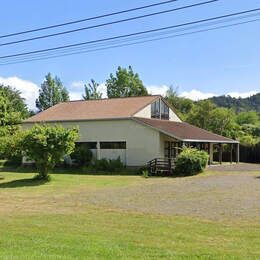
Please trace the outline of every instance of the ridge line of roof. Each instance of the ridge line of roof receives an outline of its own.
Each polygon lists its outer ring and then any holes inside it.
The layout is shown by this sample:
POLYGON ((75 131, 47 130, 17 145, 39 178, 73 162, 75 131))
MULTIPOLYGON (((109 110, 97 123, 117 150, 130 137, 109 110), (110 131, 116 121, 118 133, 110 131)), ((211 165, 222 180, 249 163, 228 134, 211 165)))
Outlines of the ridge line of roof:
POLYGON ((57 104, 56 105, 64 103, 80 102, 98 101, 113 100, 123 99, 132 98, 138 98, 153 97, 162 97, 162 96, 158 94, 159 95, 151 95, 141 96, 137 96, 121 97, 105 98, 96 99, 80 100, 72 100, 61 102, 57 104))

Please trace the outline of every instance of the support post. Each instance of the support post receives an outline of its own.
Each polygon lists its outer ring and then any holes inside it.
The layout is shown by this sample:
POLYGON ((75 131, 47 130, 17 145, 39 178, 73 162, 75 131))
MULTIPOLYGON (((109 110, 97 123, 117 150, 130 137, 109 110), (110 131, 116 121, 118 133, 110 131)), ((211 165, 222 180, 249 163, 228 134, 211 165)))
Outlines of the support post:
POLYGON ((176 154, 175 158, 177 158, 179 153, 179 148, 180 150, 181 146, 179 142, 175 143, 176 148, 175 146, 175 156, 176 154))
POLYGON ((213 154, 214 144, 213 143, 209 143, 209 165, 213 164, 213 154))
POLYGON ((230 147, 230 162, 232 165, 233 161, 233 144, 231 144, 230 147))
POLYGON ((97 142, 97 160, 100 160, 101 158, 101 153, 100 146, 100 142, 97 142))
POLYGON ((219 147, 219 163, 222 164, 222 151, 223 153, 222 149, 222 145, 220 142, 219 147))
POLYGON ((239 143, 237 143, 236 146, 236 163, 239 163, 239 150, 240 146, 239 148, 239 143))

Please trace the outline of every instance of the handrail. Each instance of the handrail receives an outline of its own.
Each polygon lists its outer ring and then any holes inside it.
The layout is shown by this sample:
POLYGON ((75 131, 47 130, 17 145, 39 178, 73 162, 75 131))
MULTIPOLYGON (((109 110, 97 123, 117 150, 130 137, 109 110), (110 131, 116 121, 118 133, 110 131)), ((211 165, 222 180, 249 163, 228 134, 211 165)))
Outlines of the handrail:
POLYGON ((168 172, 166 173, 170 174, 173 168, 174 164, 174 160, 173 158, 169 158, 165 157, 166 158, 155 158, 147 162, 148 168, 149 168, 149 172, 153 174, 157 174, 163 172, 168 172))

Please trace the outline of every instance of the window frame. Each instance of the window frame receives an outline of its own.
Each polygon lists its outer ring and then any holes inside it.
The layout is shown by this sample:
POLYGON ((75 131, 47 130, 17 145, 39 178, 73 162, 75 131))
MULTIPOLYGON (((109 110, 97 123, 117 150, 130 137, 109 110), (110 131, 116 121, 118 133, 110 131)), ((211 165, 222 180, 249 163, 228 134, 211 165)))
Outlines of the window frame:
POLYGON ((97 149, 97 142, 93 141, 94 142, 76 142, 75 145, 78 146, 84 146, 82 145, 87 146, 88 149, 97 149))
POLYGON ((104 141, 100 142, 100 149, 111 150, 109 149, 114 150, 126 150, 126 141, 104 141))
POLYGON ((155 101, 151 104, 151 118, 167 120, 171 119, 170 118, 170 109, 168 105, 161 99, 159 99, 155 101))

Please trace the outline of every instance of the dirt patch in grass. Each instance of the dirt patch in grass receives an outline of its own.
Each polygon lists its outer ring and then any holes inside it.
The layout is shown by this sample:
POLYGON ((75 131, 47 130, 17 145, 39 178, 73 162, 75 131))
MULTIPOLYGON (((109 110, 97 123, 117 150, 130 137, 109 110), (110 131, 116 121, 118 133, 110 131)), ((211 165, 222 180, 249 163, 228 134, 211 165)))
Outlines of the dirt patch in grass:
POLYGON ((180 178, 172 179, 160 179, 154 178, 148 179, 146 183, 126 188, 110 189, 105 189, 101 192, 97 192, 88 198, 80 198, 87 202, 99 206, 149 213, 172 215, 181 215, 199 217, 213 220, 256 219, 260 216, 260 177, 254 174, 227 174, 225 175, 218 175, 199 177, 180 178))
POLYGON ((45 184, 33 183, 29 180, 24 179, 24 175, 12 175, 12 178, 5 174, 6 180, 0 181, 0 215, 39 214, 45 213, 56 214, 65 214, 85 212, 92 208, 100 208, 119 211, 127 211, 141 213, 169 215, 170 216, 180 216, 197 217, 212 220, 243 220, 257 221, 260 214, 260 173, 254 173, 231 173, 209 174, 183 178, 150 178, 146 179, 135 176, 131 177, 101 176, 71 176, 63 175, 55 176, 53 181, 45 184), (18 177, 13 176, 20 176, 20 181, 17 181, 18 177))

